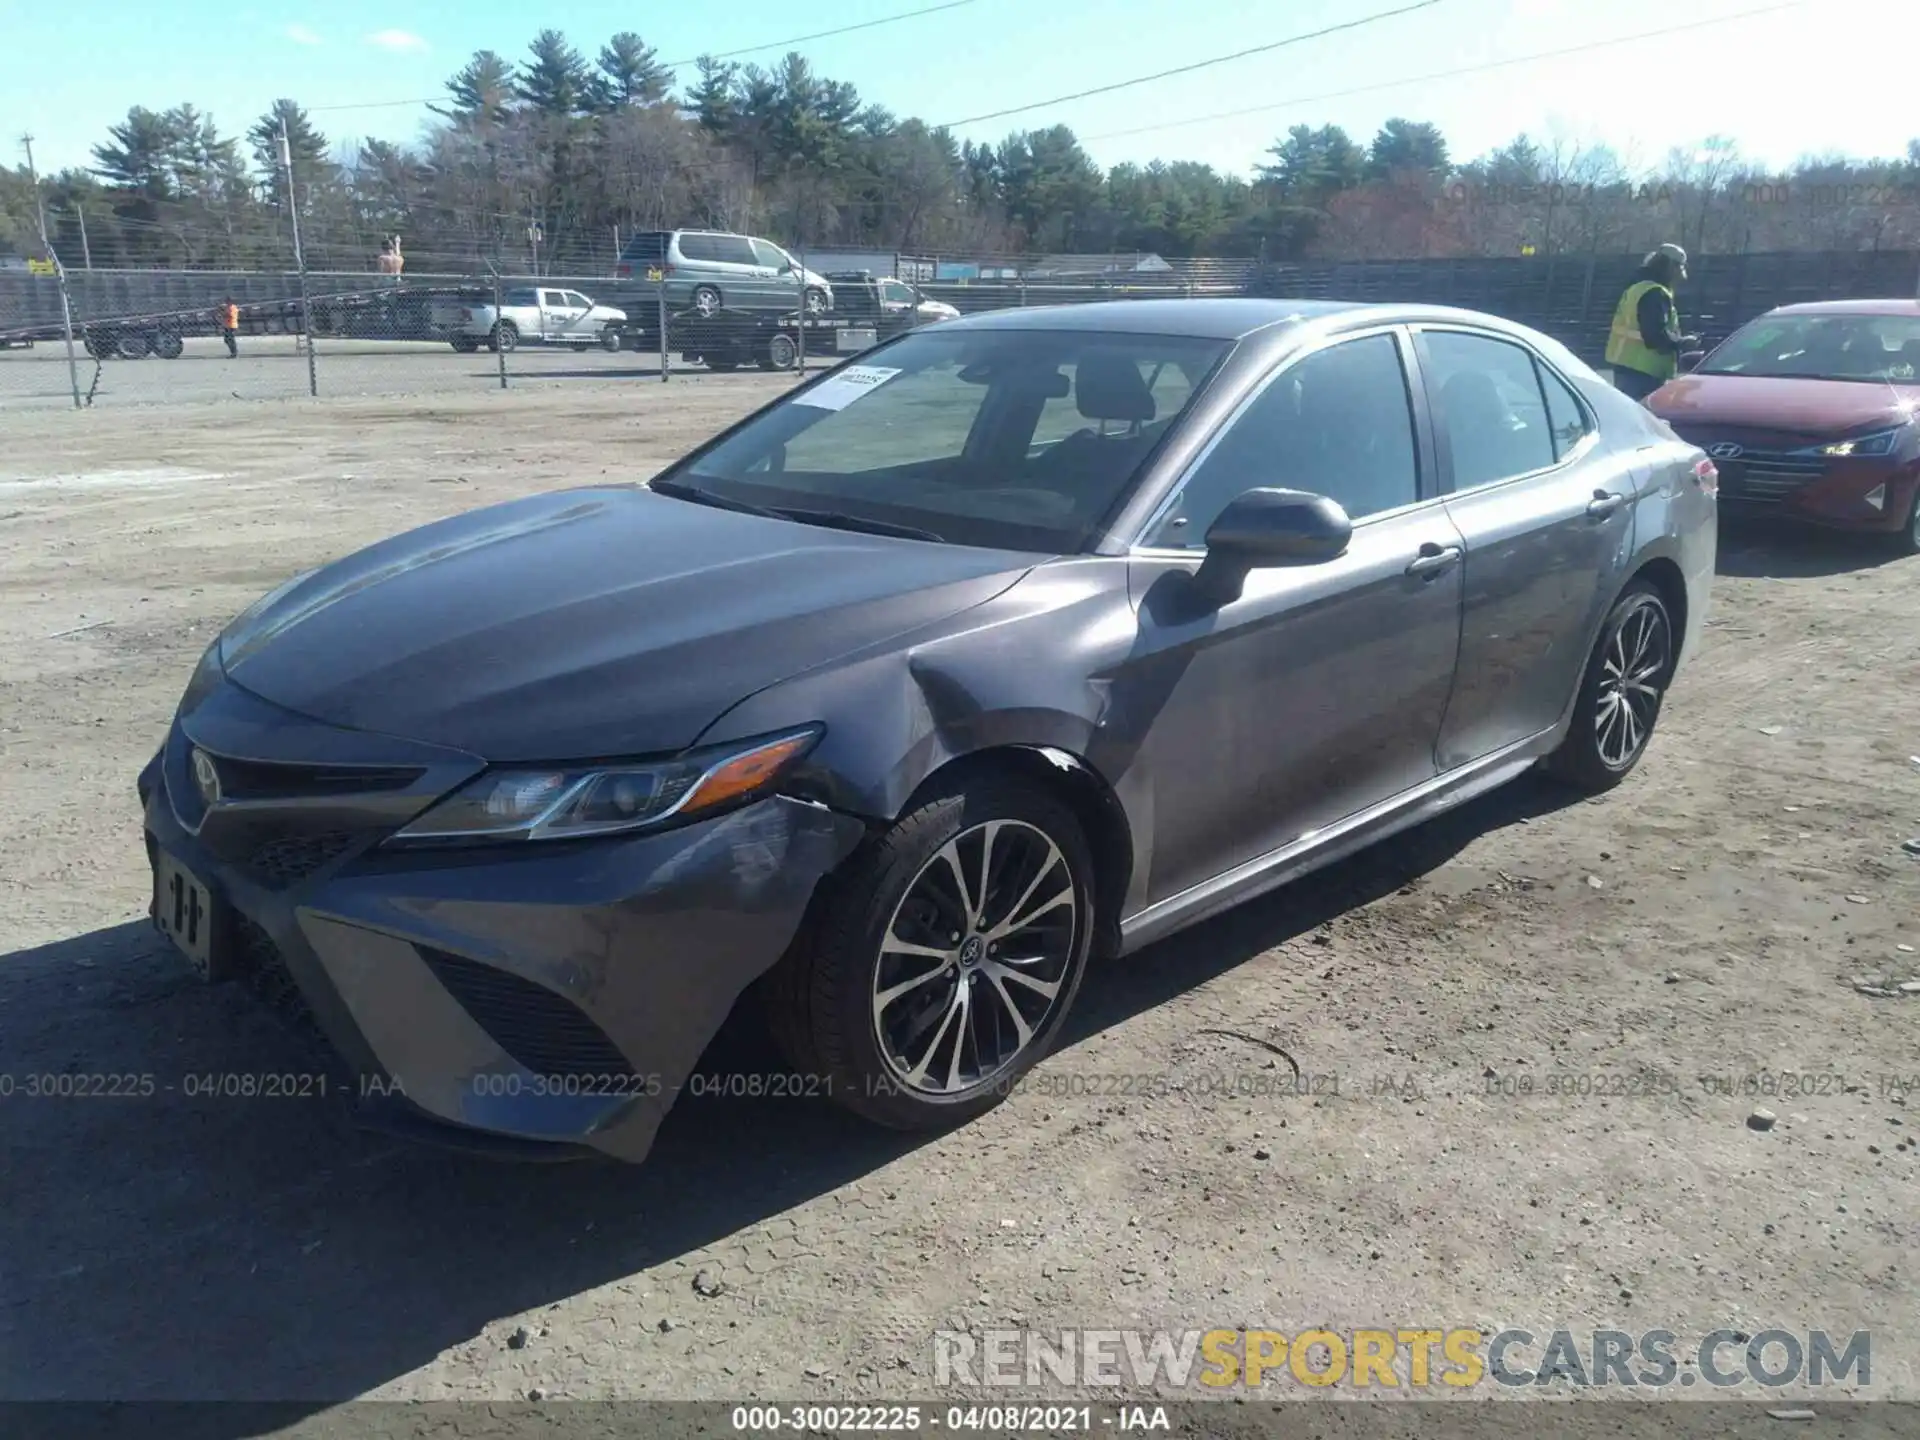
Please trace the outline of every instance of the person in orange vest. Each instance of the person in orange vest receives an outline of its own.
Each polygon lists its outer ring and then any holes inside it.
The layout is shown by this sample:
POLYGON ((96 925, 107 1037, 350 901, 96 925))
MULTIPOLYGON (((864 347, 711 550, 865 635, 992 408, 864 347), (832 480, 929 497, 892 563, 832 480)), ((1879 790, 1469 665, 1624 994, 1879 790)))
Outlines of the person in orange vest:
POLYGON ((230 358, 237 358, 238 353, 237 340, 240 315, 239 308, 229 295, 218 308, 217 317, 221 333, 230 358))

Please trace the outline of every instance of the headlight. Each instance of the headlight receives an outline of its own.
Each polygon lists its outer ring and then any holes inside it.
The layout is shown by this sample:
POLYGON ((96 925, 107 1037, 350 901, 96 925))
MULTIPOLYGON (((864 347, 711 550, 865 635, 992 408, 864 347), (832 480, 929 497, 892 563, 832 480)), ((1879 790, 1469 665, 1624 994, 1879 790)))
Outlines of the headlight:
POLYGON ((1869 458, 1888 456, 1892 454, 1904 436, 1908 435, 1910 427, 1905 425, 1866 436, 1814 446, 1802 452, 1827 457, 1869 458))
POLYGON ((765 792, 781 773, 813 747, 823 730, 817 725, 691 753, 677 758, 644 764, 502 769, 485 773, 398 831, 388 843, 399 845, 579 838, 621 833, 709 814, 765 792))

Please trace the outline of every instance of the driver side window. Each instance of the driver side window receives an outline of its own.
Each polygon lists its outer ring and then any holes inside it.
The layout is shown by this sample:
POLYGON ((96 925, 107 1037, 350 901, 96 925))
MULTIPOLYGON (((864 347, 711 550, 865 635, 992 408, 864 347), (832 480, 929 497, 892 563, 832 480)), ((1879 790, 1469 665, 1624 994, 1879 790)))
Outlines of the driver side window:
POLYGON ((1387 333, 1336 343, 1282 370, 1229 426, 1186 479, 1173 505, 1140 542, 1151 547, 1202 550, 1207 529, 1233 499, 1253 488, 1287 488, 1325 494, 1342 505, 1354 520, 1413 503, 1418 497, 1418 472, 1410 396, 1396 340, 1387 333))

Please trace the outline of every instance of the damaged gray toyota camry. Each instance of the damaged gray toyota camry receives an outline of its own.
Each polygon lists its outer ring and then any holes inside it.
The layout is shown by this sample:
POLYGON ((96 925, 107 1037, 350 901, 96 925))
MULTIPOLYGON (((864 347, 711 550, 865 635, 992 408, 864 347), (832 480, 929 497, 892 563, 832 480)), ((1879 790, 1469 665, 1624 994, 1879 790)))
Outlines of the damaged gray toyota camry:
POLYGON ((642 1157, 722 1020, 751 989, 804 1086, 888 1126, 942 1127, 982 1113, 1056 1043, 1091 958, 1133 950, 1541 765, 1587 791, 1617 784, 1642 758, 1672 677, 1699 637, 1714 560, 1715 469, 1551 338, 1484 315, 1438 308, 1206 299, 983 314, 900 336, 792 390, 646 483, 544 493, 428 525, 292 580, 235 619, 204 656, 140 785, 158 925, 206 977, 269 976, 298 999, 388 1125, 512 1154, 642 1157))

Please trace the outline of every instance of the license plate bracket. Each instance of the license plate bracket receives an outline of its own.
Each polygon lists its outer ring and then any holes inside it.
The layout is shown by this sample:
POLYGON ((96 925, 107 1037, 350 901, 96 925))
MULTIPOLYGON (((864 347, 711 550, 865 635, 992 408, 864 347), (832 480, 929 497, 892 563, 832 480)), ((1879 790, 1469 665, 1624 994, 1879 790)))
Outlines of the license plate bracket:
POLYGON ((225 903, 184 863, 164 849, 155 850, 152 916, 155 927, 173 943, 202 982, 213 983, 232 978, 232 962, 225 903))

